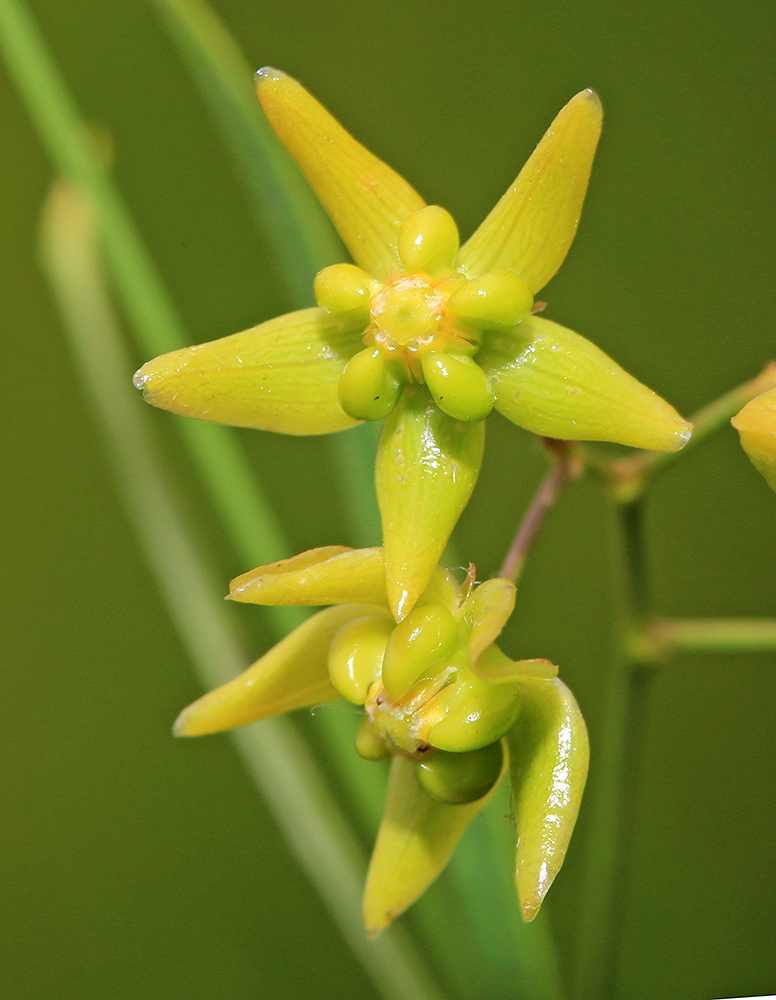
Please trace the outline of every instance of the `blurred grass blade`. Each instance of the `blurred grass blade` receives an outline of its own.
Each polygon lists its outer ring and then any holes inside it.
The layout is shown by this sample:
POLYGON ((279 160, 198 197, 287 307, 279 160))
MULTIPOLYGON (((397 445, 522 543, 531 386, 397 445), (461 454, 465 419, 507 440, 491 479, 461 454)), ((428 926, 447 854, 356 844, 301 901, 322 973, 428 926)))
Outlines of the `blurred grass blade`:
POLYGON ((270 237, 280 264, 280 272, 297 308, 313 303, 312 284, 315 273, 325 266, 343 258, 345 251, 320 203, 296 166, 280 144, 259 108, 252 83, 253 73, 234 41, 213 10, 201 0, 152 0, 168 30, 177 44, 204 98, 210 107, 234 158, 259 223, 270 237))
MULTIPOLYGON (((129 361, 122 344, 122 334, 107 293, 99 264, 97 237, 87 201, 70 186, 56 185, 44 217, 43 242, 44 264, 65 321, 77 365, 94 405, 128 514, 135 528, 185 644, 207 688, 226 682, 247 666, 221 594, 221 588, 210 576, 166 480, 163 461, 154 446, 147 415, 141 411, 125 375, 129 361)), ((392 934, 375 946, 366 942, 360 920, 360 899, 365 870, 364 858, 347 824, 326 790, 326 782, 311 754, 285 717, 235 731, 232 735, 253 778, 308 875, 329 906, 349 944, 383 995, 390 998, 442 1000, 441 994, 405 933, 392 934)))
MULTIPOLYGON (((297 167, 277 139, 261 111, 252 86, 253 73, 226 28, 205 0, 153 0, 213 113, 240 174, 260 229, 267 232, 276 250, 292 306, 298 308, 311 304, 313 276, 322 268, 348 256, 323 209, 297 167)), ((350 543, 361 547, 380 544, 381 533, 373 480, 377 425, 367 424, 343 434, 333 435, 328 439, 341 481, 340 497, 350 524, 350 543)))
MULTIPOLYGON (((185 331, 111 179, 61 77, 23 3, 18 0, 4 0, 0 5, 0 47, 39 133, 61 175, 87 193, 95 212, 95 222, 122 302, 144 353, 154 356, 186 345, 185 331)), ((289 554, 282 532, 231 432, 225 428, 194 421, 180 421, 180 427, 198 470, 212 495, 220 515, 231 531, 241 558, 251 565, 272 561, 289 554)), ((284 627, 289 628, 301 620, 294 611, 282 611, 284 627)), ((134 366, 128 358, 125 376, 128 380, 134 366)))

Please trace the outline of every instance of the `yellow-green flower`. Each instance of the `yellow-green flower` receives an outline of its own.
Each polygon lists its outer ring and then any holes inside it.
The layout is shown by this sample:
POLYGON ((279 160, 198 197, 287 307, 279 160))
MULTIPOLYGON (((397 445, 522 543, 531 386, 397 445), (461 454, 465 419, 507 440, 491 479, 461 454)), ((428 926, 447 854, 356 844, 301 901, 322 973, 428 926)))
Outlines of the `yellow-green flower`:
POLYGON ((366 759, 392 758, 388 800, 368 873, 363 913, 368 933, 376 935, 418 898, 443 868, 464 830, 508 770, 510 774, 517 826, 516 885, 524 917, 532 920, 562 863, 576 818, 587 772, 588 746, 585 725, 572 694, 557 678, 557 669, 545 659, 512 661, 494 644, 514 606, 515 588, 509 581, 495 578, 475 587, 472 571, 461 586, 446 569, 437 566, 413 610, 398 625, 389 611, 382 548, 355 550, 332 545, 248 572, 231 583, 230 597, 243 602, 274 605, 334 605, 315 614, 237 678, 201 698, 182 712, 175 725, 176 734, 190 736, 221 731, 278 714, 342 698, 365 709, 355 748, 366 759))
POLYGON ((297 82, 274 69, 257 74, 257 96, 270 123, 319 196, 356 263, 326 267, 314 280, 318 307, 295 312, 224 339, 165 355, 143 366, 134 379, 150 402, 178 413, 229 424, 293 434, 324 434, 388 416, 378 456, 377 489, 382 518, 390 605, 397 619, 409 613, 426 585, 476 481, 483 450, 483 419, 493 407, 519 426, 542 436, 574 440, 603 440, 656 450, 676 450, 686 442, 691 427, 668 405, 584 338, 533 313, 535 295, 558 270, 575 235, 601 125, 601 105, 592 90, 579 93, 563 108, 509 190, 469 240, 460 247, 456 224, 445 209, 429 205, 398 175, 360 145, 297 82))
POLYGON ((746 404, 732 421, 733 426, 738 430, 742 446, 752 462, 771 487, 776 491, 776 387, 759 395, 746 404))

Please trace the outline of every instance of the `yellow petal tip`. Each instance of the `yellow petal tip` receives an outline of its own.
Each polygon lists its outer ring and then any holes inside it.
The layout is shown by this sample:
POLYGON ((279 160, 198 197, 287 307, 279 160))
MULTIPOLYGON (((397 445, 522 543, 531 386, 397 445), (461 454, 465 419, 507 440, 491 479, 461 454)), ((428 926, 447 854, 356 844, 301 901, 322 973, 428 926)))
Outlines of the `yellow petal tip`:
POLYGON ((190 715, 187 707, 178 716, 174 722, 172 728, 172 735, 176 737, 185 737, 197 734, 189 731, 189 727, 190 715))
POLYGON ((601 99, 596 91, 590 87, 580 92, 579 96, 588 100, 591 104, 602 112, 603 110, 601 99))
POLYGON ((367 936, 371 940, 375 940, 388 928, 393 921, 393 915, 387 912, 379 911, 375 913, 367 913, 365 910, 364 917, 365 928, 367 936))
POLYGON ((149 372, 147 371, 148 365, 143 365, 133 376, 132 381, 134 386, 138 389, 142 391, 151 377, 149 372))
POLYGON ((542 899, 537 900, 532 898, 532 899, 521 903, 521 913, 524 922, 529 923, 533 921, 537 915, 541 906, 542 899))
POLYGON ((254 76, 255 85, 257 89, 261 86, 267 83, 277 82, 287 77, 286 74, 274 67, 266 66, 257 70, 254 76))

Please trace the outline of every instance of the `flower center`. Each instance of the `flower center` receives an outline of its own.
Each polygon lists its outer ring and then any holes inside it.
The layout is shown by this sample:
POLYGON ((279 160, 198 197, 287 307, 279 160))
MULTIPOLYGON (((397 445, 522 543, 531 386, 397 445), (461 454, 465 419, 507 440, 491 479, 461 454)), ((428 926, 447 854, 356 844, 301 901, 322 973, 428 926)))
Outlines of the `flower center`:
POLYGON ((431 283, 425 275, 416 273, 403 275, 384 286, 372 299, 370 305, 371 323, 364 338, 388 354, 420 353, 433 347, 440 333, 447 296, 431 283))

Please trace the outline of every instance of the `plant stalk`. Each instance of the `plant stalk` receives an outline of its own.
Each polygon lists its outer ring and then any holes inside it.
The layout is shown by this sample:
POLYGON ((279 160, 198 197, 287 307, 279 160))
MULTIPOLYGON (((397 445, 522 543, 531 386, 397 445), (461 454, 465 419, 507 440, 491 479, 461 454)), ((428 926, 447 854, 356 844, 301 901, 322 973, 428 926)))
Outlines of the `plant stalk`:
POLYGON ((644 620, 649 592, 646 584, 642 502, 637 500, 617 508, 618 594, 611 669, 603 719, 597 741, 593 732, 592 751, 596 779, 591 796, 592 817, 589 826, 575 982, 572 994, 576 1000, 601 1000, 615 995, 622 938, 629 859, 638 805, 638 793, 649 692, 655 673, 645 664, 634 663, 629 639, 635 626, 644 620))

